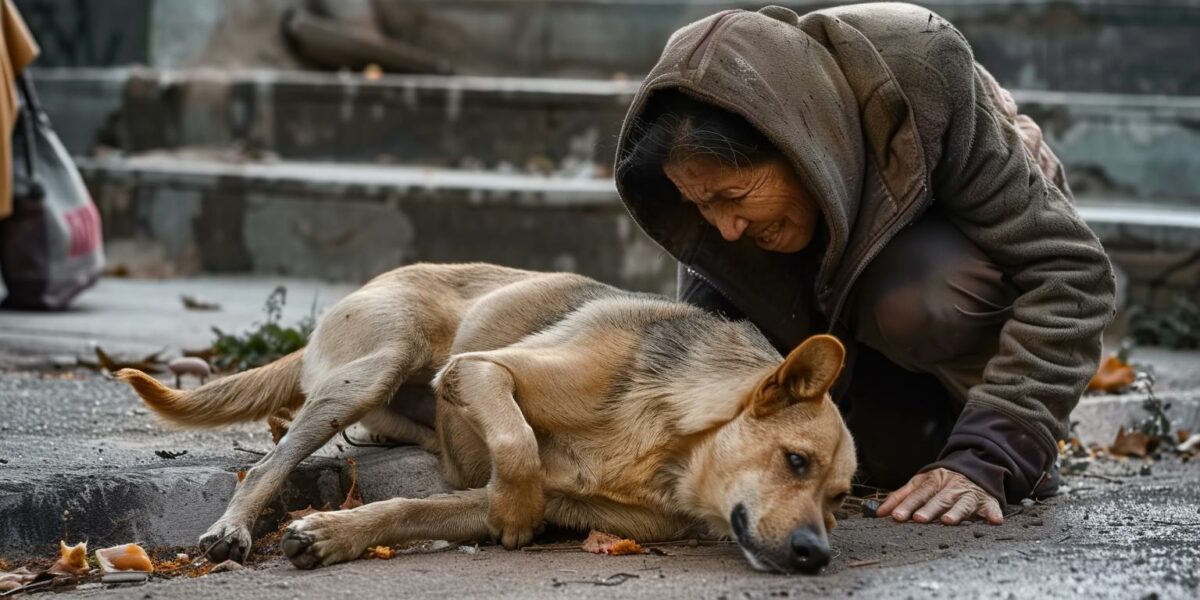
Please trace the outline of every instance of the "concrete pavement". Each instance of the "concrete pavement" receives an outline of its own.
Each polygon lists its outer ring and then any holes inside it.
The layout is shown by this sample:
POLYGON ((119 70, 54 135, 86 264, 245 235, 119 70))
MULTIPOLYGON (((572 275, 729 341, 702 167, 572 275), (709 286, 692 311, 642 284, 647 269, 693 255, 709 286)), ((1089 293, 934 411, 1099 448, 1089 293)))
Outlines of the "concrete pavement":
MULTIPOLYGON (((1131 597, 1194 598, 1200 578, 1200 465, 1169 459, 1151 464, 1144 476, 1141 461, 1098 463, 1083 476, 1068 478, 1069 490, 1046 504, 1023 509, 1000 528, 976 524, 958 528, 894 524, 884 519, 848 518, 833 534, 836 558, 825 576, 814 578, 768 576, 751 572, 735 548, 727 545, 669 548, 672 556, 620 558, 565 552, 507 552, 490 546, 470 555, 456 551, 350 564, 304 573, 279 559, 268 560, 253 571, 213 575, 195 580, 154 581, 145 588, 83 589, 77 595, 98 597, 239 598, 419 596, 504 597, 648 596, 733 598, 885 595, 889 597, 1131 597), (638 575, 613 588, 581 582, 618 573, 638 575)), ((187 547, 221 513, 232 491, 237 471, 250 466, 271 443, 265 425, 245 425, 217 431, 170 431, 153 421, 130 390, 97 374, 66 368, 72 355, 88 355, 92 343, 114 351, 136 352, 197 347, 210 341, 209 324, 234 332, 262 319, 261 304, 277 282, 270 278, 219 277, 177 280, 105 280, 70 313, 0 313, 0 533, 0 557, 51 556, 59 538, 89 539, 94 547, 137 540, 158 547, 187 547), (223 304, 220 312, 188 312, 178 298, 183 293, 223 304), (188 453, 170 460, 155 452, 188 453)), ((341 501, 350 482, 346 458, 355 457, 366 501, 402 495, 421 496, 444 489, 431 456, 412 448, 363 451, 336 439, 292 476, 287 489, 260 521, 259 533, 273 529, 286 510, 341 501)), ((1133 357, 1157 368, 1159 395, 1176 398, 1177 426, 1200 429, 1195 409, 1200 381, 1195 354, 1142 348, 1133 357)), ((1086 398, 1076 413, 1089 435, 1108 435, 1109 428, 1141 418, 1139 395, 1086 398)), ((315 295, 319 311, 351 288, 292 280, 284 324, 305 316, 315 295)))
POLYGON ((832 532, 835 557, 830 568, 819 577, 765 575, 752 571, 733 545, 667 548, 671 556, 606 557, 574 552, 510 552, 486 546, 474 555, 458 551, 399 557, 390 561, 359 561, 313 571, 298 571, 281 558, 270 561, 254 570, 151 583, 144 587, 88 590, 75 594, 84 598, 370 598, 374 597, 509 598, 766 598, 789 597, 980 598, 1195 598, 1200 590, 1200 547, 1196 543, 1200 517, 1200 472, 1194 464, 1181 464, 1173 460, 1155 463, 1152 476, 1136 476, 1132 465, 1106 465, 1095 472, 1114 479, 1070 478, 1072 489, 1063 495, 1010 516, 1006 525, 995 527, 977 523, 958 527, 893 523, 888 519, 850 517, 832 532), (636 576, 613 588, 595 585, 600 581, 616 581, 619 572, 636 576))
POLYGON ((70 363, 72 357, 83 355, 93 358, 92 345, 100 345, 108 352, 143 354, 166 348, 169 353, 206 347, 214 341, 213 325, 232 334, 265 320, 264 303, 277 285, 287 287, 287 301, 281 317, 282 325, 293 325, 314 310, 318 313, 357 287, 351 284, 333 284, 320 281, 261 276, 218 276, 170 279, 140 279, 102 278, 95 287, 84 292, 67 312, 0 311, 0 368, 70 363), (181 298, 186 295, 201 301, 220 304, 220 311, 198 311, 185 309, 181 298))

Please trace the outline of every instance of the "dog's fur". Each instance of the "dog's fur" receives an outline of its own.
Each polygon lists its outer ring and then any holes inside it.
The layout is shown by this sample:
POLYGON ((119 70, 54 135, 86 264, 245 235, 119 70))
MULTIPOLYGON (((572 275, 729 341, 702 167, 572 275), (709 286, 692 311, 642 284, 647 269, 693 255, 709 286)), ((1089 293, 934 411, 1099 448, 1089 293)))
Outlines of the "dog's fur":
POLYGON ((344 428, 359 421, 377 436, 421 445, 439 454, 446 479, 461 491, 425 499, 392 499, 349 510, 313 514, 290 524, 281 547, 295 565, 307 568, 355 559, 368 547, 417 539, 496 540, 509 549, 528 544, 544 522, 580 530, 597 529, 645 541, 732 535, 755 568, 788 572, 817 570, 828 559, 828 531, 857 464, 852 440, 827 392, 841 370, 844 351, 829 335, 811 338, 784 359, 749 322, 729 322, 682 303, 619 290, 577 275, 536 273, 482 264, 409 266, 381 275, 335 305, 322 318, 307 347, 272 364, 210 383, 192 391, 172 390, 136 370, 118 372, 161 417, 184 426, 211 426, 258 419, 300 409, 285 438, 245 475, 224 515, 200 538, 213 560, 244 559, 251 545, 251 526, 293 467, 344 428), (436 398, 436 428, 409 416, 413 385, 427 389, 432 384, 436 398), (811 552, 826 556, 814 564, 811 552))

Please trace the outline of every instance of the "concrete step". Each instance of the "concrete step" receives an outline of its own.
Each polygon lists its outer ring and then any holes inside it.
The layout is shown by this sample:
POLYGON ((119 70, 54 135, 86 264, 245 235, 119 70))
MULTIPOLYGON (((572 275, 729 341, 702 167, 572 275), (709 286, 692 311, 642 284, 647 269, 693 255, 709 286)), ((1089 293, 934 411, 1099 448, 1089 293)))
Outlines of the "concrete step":
MULTIPOLYGON (((6 372, 0 381, 0 458, 0 553, 9 558, 53 556, 59 540, 88 540, 92 548, 134 542, 157 548, 190 547, 222 515, 237 485, 238 472, 249 468, 273 445, 265 423, 245 424, 204 431, 181 431, 156 422, 129 387, 96 374, 70 371, 56 373, 6 372), (159 451, 184 454, 170 460, 155 454, 159 451)), ((366 503, 396 497, 422 497, 449 490, 440 476, 437 459, 419 448, 363 449, 349 447, 339 436, 295 469, 257 521, 255 537, 274 531, 289 511, 307 507, 338 506, 346 497, 351 481, 349 457, 356 461, 357 489, 366 503)), ((356 425, 349 430, 353 439, 362 439, 363 433, 356 425)), ((4 336, 0 335, 0 353, 9 349, 4 336)), ((120 320, 120 313, 109 310, 103 314, 120 320)), ((0 334, 8 328, 0 319, 0 334)))
MULTIPOLYGON (((191 545, 223 511, 237 481, 237 471, 250 467, 259 457, 236 449, 269 450, 270 436, 264 425, 236 425, 217 431, 179 431, 157 424, 127 385, 85 371, 61 374, 6 373, 0 379, 0 456, 5 462, 0 468, 0 551, 8 557, 27 553, 49 557, 60 539, 91 542, 93 548, 137 541, 149 545, 191 545), (170 460, 154 454, 158 451, 186 453, 170 460)), ((287 511, 328 500, 338 504, 345 494, 341 479, 344 461, 314 457, 294 473, 281 496, 272 505, 275 523, 287 511)), ((0 333, 9 321, 0 319, 0 333)), ((267 517, 262 527, 274 528, 267 517)))
POLYGON ((293 162, 235 163, 163 155, 78 161, 104 219, 108 244, 142 243, 175 267, 175 273, 263 273, 359 282, 397 266, 418 261, 449 262, 485 261, 530 269, 576 271, 629 289, 674 293, 675 263, 638 230, 618 200, 611 180, 533 176, 412 167, 293 162))
MULTIPOLYGON (((109 244, 149 245, 179 273, 214 272, 252 272, 356 282, 396 266, 417 261, 454 262, 481 260, 531 269, 576 271, 622 287, 671 294, 674 288, 674 262, 632 224, 609 179, 551 177, 414 167, 294 162, 224 162, 194 158, 185 154, 80 160, 81 169, 100 208, 109 244)), ((1077 208, 1111 249, 1169 255, 1194 252, 1200 245, 1200 208, 1116 201, 1112 198, 1081 196, 1077 208)), ((1150 271, 1141 267, 1131 274, 1136 278, 1150 271)))
MULTIPOLYGON (((35 73, 40 95, 68 149, 76 155, 89 155, 100 145, 131 153, 192 147, 207 148, 237 159, 269 157, 306 161, 335 161, 478 168, 600 176, 610 171, 616 136, 638 82, 629 81, 470 77, 386 76, 374 82, 359 75, 269 71, 169 71, 85 69, 49 69, 35 73)), ((1042 124, 1048 141, 1066 166, 1073 187, 1078 195, 1189 204, 1200 200, 1200 97, 1065 93, 1016 90, 1014 94, 1023 111, 1042 124)))
MULTIPOLYGON (((670 33, 687 23, 726 8, 758 9, 763 3, 740 0, 408 0, 385 3, 346 0, 324 3, 336 18, 370 29, 378 29, 447 58, 464 74, 607 78, 616 73, 643 75, 658 57, 670 33)), ((1024 88, 1100 92, 1200 95, 1200 65, 1183 49, 1196 46, 1195 30, 1200 23, 1200 0, 927 0, 921 4, 954 22, 972 43, 979 59, 1006 85, 1024 88)), ((118 0, 79 0, 16 0, 43 49, 40 65, 105 67, 141 64, 161 69, 196 66, 290 68, 304 66, 288 49, 280 33, 285 12, 302 3, 294 0, 256 0, 245 2, 176 2, 169 0, 118 0)), ((779 0, 800 13, 843 3, 848 0, 779 0)))
POLYGON ((38 69, 34 75, 40 99, 69 151, 86 156, 100 147, 131 153, 186 147, 235 149, 253 156, 270 155, 286 159, 409 164, 448 167, 509 165, 513 169, 589 173, 608 169, 614 153, 616 134, 639 83, 601 80, 417 76, 386 76, 374 82, 356 74, 309 73, 296 71, 155 71, 140 69, 38 69))

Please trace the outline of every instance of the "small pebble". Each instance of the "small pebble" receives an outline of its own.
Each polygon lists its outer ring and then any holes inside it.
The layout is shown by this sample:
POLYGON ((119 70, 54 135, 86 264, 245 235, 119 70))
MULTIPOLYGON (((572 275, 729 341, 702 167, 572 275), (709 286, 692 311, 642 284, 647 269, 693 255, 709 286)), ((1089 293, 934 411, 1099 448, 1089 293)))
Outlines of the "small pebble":
POLYGON ((1139 475, 1144 476, 1148 476, 1152 475, 1152 469, 1150 464, 1143 464, 1139 470, 1139 475))
POLYGON ((1044 525, 1044 521, 1040 518, 1036 518, 1032 520, 1028 523, 1032 526, 1038 527, 1044 525))
POLYGON ((199 377, 206 377, 211 375, 211 368, 205 360, 194 357, 181 357, 175 359, 168 363, 168 367, 171 372, 176 375, 193 375, 199 377))
POLYGON ((870 499, 862 501, 861 510, 863 515, 869 517, 878 517, 877 511, 881 505, 881 501, 870 499))
POLYGON ((981 538, 985 535, 982 531, 976 530, 972 532, 974 537, 977 538, 981 538))
POLYGON ((687 546, 691 548, 694 548, 699 546, 698 540, 694 539, 691 539, 687 540, 687 546))
POLYGON ((244 566, 232 560, 227 560, 218 564, 210 571, 211 573, 232 572, 244 570, 244 566))
POLYGON ((937 547, 940 549, 947 549, 950 547, 948 543, 942 543, 937 547))
POLYGON ((1021 506, 1028 508, 1035 506, 1036 502, 1030 498, 1026 498, 1021 500, 1021 506))

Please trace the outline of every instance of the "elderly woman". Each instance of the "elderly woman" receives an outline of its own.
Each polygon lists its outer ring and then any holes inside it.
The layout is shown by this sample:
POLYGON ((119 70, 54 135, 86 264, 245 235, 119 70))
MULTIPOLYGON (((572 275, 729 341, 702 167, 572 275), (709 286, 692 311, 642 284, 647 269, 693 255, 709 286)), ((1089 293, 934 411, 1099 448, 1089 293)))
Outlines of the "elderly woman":
POLYGON ((623 200, 642 229, 679 261, 679 297, 730 317, 750 319, 785 353, 810 334, 831 331, 853 348, 837 397, 859 448, 862 481, 894 490, 878 511, 901 521, 957 523, 972 516, 1002 523, 1004 502, 1052 492, 1057 484, 1056 440, 1066 437, 1067 419, 1099 361, 1101 332, 1113 315, 1114 286, 1110 264, 1098 240, 1073 209, 1060 165, 1028 118, 1018 114, 1011 98, 973 58, 969 44, 953 26, 927 10, 904 4, 865 4, 799 15, 785 8, 722 12, 676 31, 633 101, 618 143, 617 183, 623 200))

